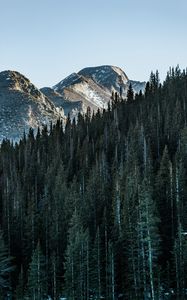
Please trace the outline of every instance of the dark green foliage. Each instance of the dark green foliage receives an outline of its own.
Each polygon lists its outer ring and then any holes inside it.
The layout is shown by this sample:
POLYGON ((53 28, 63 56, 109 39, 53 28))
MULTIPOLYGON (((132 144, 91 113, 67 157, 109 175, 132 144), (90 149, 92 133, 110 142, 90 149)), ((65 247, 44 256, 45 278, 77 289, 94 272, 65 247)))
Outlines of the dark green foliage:
POLYGON ((132 102, 134 99, 134 93, 131 82, 130 84, 127 92, 127 102, 132 102))
POLYGON ((68 240, 67 247, 65 255, 65 291, 68 299, 73 300, 77 297, 80 299, 88 299, 89 293, 89 247, 88 230, 84 231, 83 227, 81 224, 80 216, 78 215, 76 209, 71 220, 70 228, 68 232, 68 240))
POLYGON ((18 283, 16 289, 16 298, 17 300, 21 300, 24 299, 25 290, 24 285, 23 270, 21 267, 18 283))
POLYGON ((32 260, 29 267, 28 274, 27 294, 29 298, 29 299, 38 300, 42 300, 47 294, 47 284, 46 280, 45 263, 45 258, 42 253, 40 245, 40 243, 38 243, 36 248, 32 256, 32 260))
POLYGON ((16 146, 7 140, 2 142, 0 150, 0 224, 4 233, 4 240, 7 246, 7 253, 0 234, 0 271, 1 297, 7 293, 11 285, 16 300, 26 297, 30 300, 35 294, 35 299, 42 299, 48 294, 56 300, 62 295, 67 295, 69 299, 79 299, 84 300, 104 298, 114 300, 120 295, 124 300, 143 300, 150 294, 152 299, 157 299, 173 289, 176 299, 185 299, 185 290, 187 286, 186 238, 187 228, 187 92, 187 73, 177 68, 169 71, 164 83, 160 85, 158 73, 152 73, 146 87, 145 93, 134 94, 130 85, 126 100, 121 98, 117 94, 113 94, 108 110, 98 111, 91 116, 90 108, 85 115, 78 114, 77 124, 68 117, 65 130, 60 120, 49 128, 45 126, 34 136, 32 129, 16 146), (15 257, 16 271, 11 275, 12 267, 8 254, 15 257))
POLYGON ((8 254, 8 250, 5 245, 3 235, 3 233, 0 229, 0 298, 4 293, 4 291, 11 289, 10 278, 10 274, 14 269, 13 262, 12 264, 12 259, 8 254))

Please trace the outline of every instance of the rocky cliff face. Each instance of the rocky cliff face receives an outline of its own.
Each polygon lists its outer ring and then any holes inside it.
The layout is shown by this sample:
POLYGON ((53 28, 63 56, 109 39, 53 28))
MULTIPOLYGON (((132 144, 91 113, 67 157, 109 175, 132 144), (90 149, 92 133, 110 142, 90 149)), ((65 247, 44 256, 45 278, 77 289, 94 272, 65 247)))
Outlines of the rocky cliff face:
POLYGON ((24 76, 17 72, 13 71, 5 71, 0 73, 0 140, 7 138, 17 140, 23 135, 24 131, 27 132, 31 126, 35 129, 43 124, 48 124, 52 121, 55 122, 59 117, 63 117, 63 109, 61 110, 57 109, 53 103, 39 90, 24 76))

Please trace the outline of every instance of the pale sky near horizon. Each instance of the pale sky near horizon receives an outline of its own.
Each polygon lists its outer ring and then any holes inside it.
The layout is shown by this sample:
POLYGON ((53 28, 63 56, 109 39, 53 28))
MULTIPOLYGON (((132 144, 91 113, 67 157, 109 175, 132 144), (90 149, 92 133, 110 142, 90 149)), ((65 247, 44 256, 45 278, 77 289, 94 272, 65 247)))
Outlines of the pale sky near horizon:
POLYGON ((0 0, 0 71, 9 69, 18 71, 26 76, 39 87, 52 86, 68 75, 85 67, 101 65, 115 65, 121 67, 126 73, 130 79, 145 81, 149 79, 150 72, 158 69, 162 80, 164 78, 169 67, 179 64, 181 68, 187 68, 187 0, 86 0, 0 0))

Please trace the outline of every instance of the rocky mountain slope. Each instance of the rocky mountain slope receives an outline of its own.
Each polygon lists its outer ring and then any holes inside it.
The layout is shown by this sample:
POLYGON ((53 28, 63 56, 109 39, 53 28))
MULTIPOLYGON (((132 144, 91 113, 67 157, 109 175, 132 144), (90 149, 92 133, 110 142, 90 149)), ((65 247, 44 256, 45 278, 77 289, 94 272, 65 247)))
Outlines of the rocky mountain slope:
POLYGON ((80 111, 82 110, 82 102, 80 101, 72 101, 65 98, 59 93, 53 89, 48 87, 45 87, 40 90, 44 95, 48 97, 48 99, 51 99, 54 105, 58 108, 63 108, 64 113, 67 117, 68 113, 72 114, 77 112, 77 110, 80 111))
POLYGON ((0 141, 5 138, 17 140, 23 135, 24 131, 27 133, 30 127, 35 129, 43 124, 49 124, 51 121, 54 122, 59 118, 65 119, 69 113, 72 119, 77 117, 79 112, 83 113, 87 111, 88 106, 93 110, 107 108, 108 103, 111 99, 112 92, 120 93, 125 99, 130 82, 135 92, 145 89, 145 82, 133 81, 128 78, 124 71, 117 67, 111 66, 100 66, 98 67, 92 67, 83 69, 77 73, 74 73, 61 81, 52 88, 46 87, 39 90, 23 75, 15 71, 5 71, 0 73, 0 141))
POLYGON ((74 106, 73 110, 81 111, 85 112, 88 106, 93 110, 107 108, 107 105, 111 98, 112 91, 120 93, 125 99, 130 82, 135 92, 143 91, 145 87, 145 82, 133 81, 128 78, 124 71, 117 67, 113 66, 100 66, 98 67, 91 67, 83 69, 77 73, 72 74, 58 83, 53 88, 49 94, 49 88, 42 89, 42 91, 55 105, 64 107, 64 102, 66 106, 65 113, 70 112, 71 114, 71 109, 69 105, 74 106))
POLYGON ((63 109, 56 108, 54 104, 39 90, 24 76, 17 72, 13 71, 5 71, 0 73, 0 141, 5 138, 13 139, 14 141, 19 139, 23 135, 24 131, 27 132, 31 126, 35 129, 43 124, 47 124, 51 121, 55 122, 59 117, 63 117, 63 109))

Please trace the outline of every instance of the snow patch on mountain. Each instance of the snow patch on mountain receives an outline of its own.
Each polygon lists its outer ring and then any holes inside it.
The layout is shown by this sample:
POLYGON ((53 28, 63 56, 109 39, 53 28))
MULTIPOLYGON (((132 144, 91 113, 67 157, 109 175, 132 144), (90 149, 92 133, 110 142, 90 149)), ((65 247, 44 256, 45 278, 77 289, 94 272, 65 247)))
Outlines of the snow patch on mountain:
MULTIPOLYGON (((116 66, 104 65, 105 66, 89 67, 85 68, 81 70, 77 73, 73 73, 69 76, 64 79, 54 86, 53 89, 57 94, 62 96, 52 96, 52 94, 50 98, 55 104, 58 98, 63 97, 63 101, 59 101, 64 109, 64 105, 69 106, 69 110, 64 111, 70 113, 71 107, 72 103, 77 103, 77 111, 81 112, 85 112, 88 106, 93 110, 107 108, 108 103, 111 99, 112 92, 116 92, 119 94, 121 94, 124 99, 126 98, 128 89, 131 82, 133 88, 136 93, 145 88, 145 82, 131 81, 122 69, 116 66), (80 111, 80 102, 82 103, 80 111)), ((74 106, 74 111, 76 111, 74 106)))
POLYGON ((76 92, 82 95, 86 98, 86 100, 91 102, 91 104, 101 109, 106 108, 108 104, 104 103, 102 96, 86 82, 82 82, 82 83, 76 85, 75 90, 76 88, 76 92))

